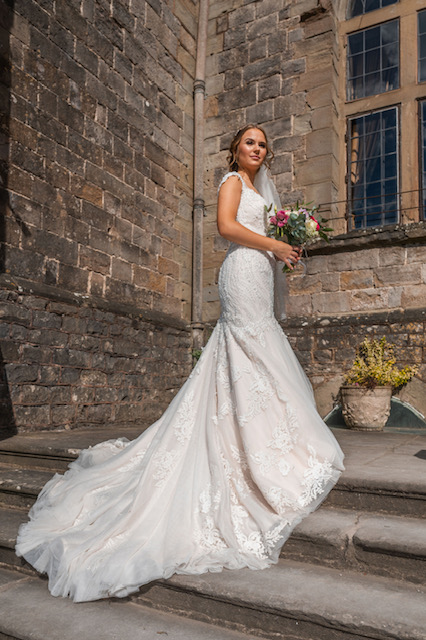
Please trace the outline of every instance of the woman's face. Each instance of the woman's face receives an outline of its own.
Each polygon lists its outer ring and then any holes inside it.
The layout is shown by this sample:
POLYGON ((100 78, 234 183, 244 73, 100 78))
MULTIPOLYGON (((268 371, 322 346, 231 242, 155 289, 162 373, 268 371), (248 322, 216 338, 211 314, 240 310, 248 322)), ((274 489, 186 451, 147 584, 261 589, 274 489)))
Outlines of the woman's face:
POLYGON ((267 154, 267 144, 264 134, 258 129, 253 128, 247 130, 243 135, 237 149, 236 157, 239 168, 243 169, 256 170, 260 168, 267 154))

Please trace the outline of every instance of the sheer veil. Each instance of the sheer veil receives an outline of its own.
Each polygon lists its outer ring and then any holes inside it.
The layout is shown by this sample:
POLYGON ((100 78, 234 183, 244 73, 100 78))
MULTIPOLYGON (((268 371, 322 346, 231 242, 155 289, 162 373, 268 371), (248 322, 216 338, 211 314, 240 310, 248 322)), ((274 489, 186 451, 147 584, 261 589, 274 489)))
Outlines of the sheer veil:
MULTIPOLYGON (((273 210, 275 206, 279 211, 281 208, 281 201, 278 193, 269 171, 264 163, 260 168, 256 175, 253 185, 262 196, 266 202, 268 207, 272 204, 272 209, 270 215, 273 215, 273 210)), ((288 296, 288 288, 286 280, 286 276, 282 271, 283 263, 277 261, 275 269, 274 304, 274 310, 277 320, 282 320, 286 318, 286 303, 288 296)))

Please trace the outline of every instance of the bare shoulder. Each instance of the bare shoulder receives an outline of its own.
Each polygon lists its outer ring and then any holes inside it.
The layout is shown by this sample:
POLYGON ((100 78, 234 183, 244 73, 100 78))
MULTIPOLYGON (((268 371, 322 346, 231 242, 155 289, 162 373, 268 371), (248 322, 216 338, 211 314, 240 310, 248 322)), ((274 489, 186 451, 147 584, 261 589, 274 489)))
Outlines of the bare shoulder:
POLYGON ((225 197, 234 196, 240 196, 242 189, 242 180, 240 176, 236 173, 230 173, 225 176, 222 180, 219 186, 219 194, 225 197))

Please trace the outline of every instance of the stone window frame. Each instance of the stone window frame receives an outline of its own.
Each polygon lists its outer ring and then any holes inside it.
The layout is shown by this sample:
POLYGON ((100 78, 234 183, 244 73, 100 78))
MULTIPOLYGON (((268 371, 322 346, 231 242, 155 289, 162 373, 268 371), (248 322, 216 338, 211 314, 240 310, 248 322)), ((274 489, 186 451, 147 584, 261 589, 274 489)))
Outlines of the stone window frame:
POLYGON ((400 172, 399 176, 401 213, 399 221, 400 225, 417 223, 423 219, 421 212, 421 172, 419 138, 419 100, 426 99, 426 82, 418 83, 418 56, 417 49, 418 15, 419 8, 417 0, 406 0, 350 19, 345 19, 346 12, 341 12, 338 24, 338 48, 337 55, 339 72, 336 102, 340 135, 339 162, 338 199, 340 203, 339 214, 347 219, 348 211, 348 187, 347 136, 349 119, 369 112, 395 106, 399 108, 401 126, 399 145, 399 158, 404 158, 404 162, 400 162, 400 172), (396 18, 399 20, 400 40, 405 45, 400 47, 400 87, 387 92, 353 100, 346 100, 346 76, 347 38, 350 33, 383 23, 396 18), (406 47, 407 42, 412 45, 406 47))
MULTIPOLYGON (((364 15, 371 12, 385 7, 382 6, 376 9, 370 9, 366 11, 365 12, 365 7, 363 12, 355 14, 356 15, 349 15, 351 12, 351 8, 354 9, 352 8, 354 7, 350 5, 353 5, 353 0, 349 0, 348 2, 347 11, 347 18, 349 19, 353 17, 359 17, 360 15, 364 15)), ((390 6, 391 4, 395 4, 399 2, 401 0, 388 0, 390 1, 386 3, 386 6, 390 6)), ((384 5, 383 4, 383 1, 387 1, 385 0, 380 0, 380 4, 384 5)), ((362 0, 364 1, 364 8, 366 0, 362 0)))

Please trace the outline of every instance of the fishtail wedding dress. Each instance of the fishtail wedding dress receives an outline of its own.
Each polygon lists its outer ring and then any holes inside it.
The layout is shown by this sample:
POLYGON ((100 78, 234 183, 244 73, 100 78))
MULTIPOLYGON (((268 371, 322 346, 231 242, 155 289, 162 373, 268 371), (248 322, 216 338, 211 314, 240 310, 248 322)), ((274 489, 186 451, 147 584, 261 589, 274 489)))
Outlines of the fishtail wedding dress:
MULTIPOLYGON (((281 547, 299 521, 318 506, 336 482, 343 468, 343 455, 339 445, 316 411, 311 387, 274 315, 274 257, 266 252, 231 244, 220 272, 219 285, 222 313, 197 365, 162 417, 133 442, 122 439, 105 442, 83 451, 64 475, 56 474, 45 486, 30 513, 30 521, 20 528, 16 551, 41 572, 48 572, 50 593, 85 601, 111 596, 125 596, 147 582, 177 573, 194 574, 240 568, 263 569, 278 561, 281 547)), ((264 199, 243 182, 237 221, 265 236, 264 199)))

